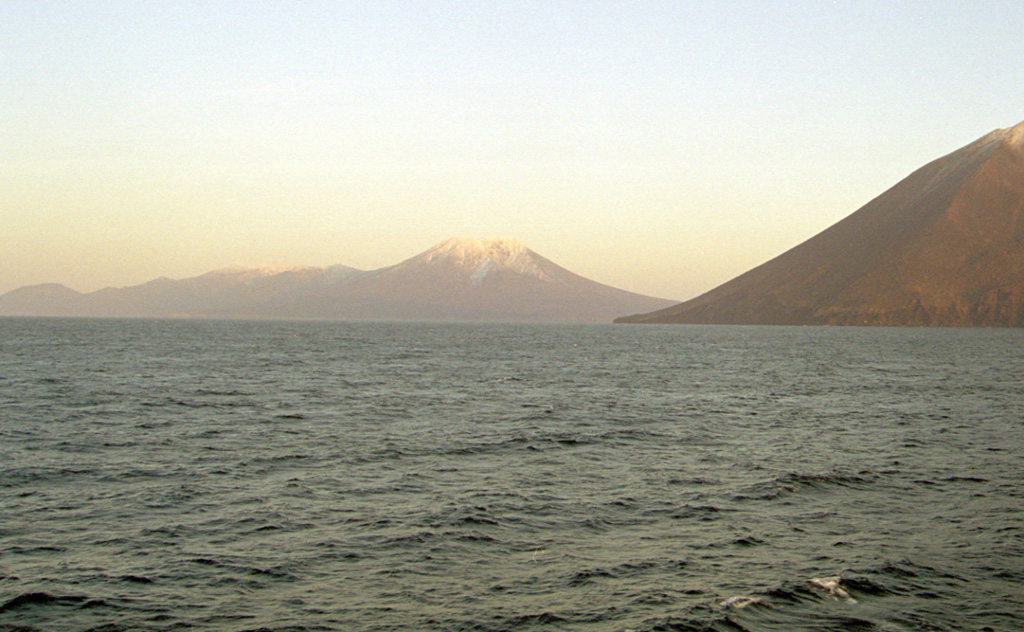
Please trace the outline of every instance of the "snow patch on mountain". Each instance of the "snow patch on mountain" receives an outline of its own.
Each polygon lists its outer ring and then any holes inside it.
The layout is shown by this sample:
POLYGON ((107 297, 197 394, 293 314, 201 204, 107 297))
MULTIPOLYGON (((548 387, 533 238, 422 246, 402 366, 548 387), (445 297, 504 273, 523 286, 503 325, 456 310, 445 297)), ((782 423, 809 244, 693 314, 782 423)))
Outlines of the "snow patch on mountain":
POLYGON ((422 255, 424 262, 432 264, 447 263, 464 269, 474 285, 478 286, 493 272, 500 270, 544 281, 552 281, 551 277, 543 270, 537 255, 517 240, 502 237, 496 238, 479 239, 470 237, 457 237, 442 242, 422 255))
POLYGON ((344 265, 336 264, 324 269, 324 280, 329 283, 344 281, 359 275, 364 271, 344 265))
POLYGON ((231 277, 240 280, 252 279, 268 277, 290 272, 298 272, 314 270, 319 270, 319 268, 312 266, 304 266, 286 265, 282 264, 280 265, 274 265, 255 267, 235 266, 218 269, 202 275, 202 277, 231 277))
POLYGON ((1004 130, 1004 141, 1013 148, 1020 149, 1024 149, 1024 121, 1014 127, 1004 130))
POLYGON ((495 263, 491 259, 487 258, 480 262, 474 269, 470 276, 470 278, 474 286, 479 286, 487 276, 490 271, 495 267, 495 263))

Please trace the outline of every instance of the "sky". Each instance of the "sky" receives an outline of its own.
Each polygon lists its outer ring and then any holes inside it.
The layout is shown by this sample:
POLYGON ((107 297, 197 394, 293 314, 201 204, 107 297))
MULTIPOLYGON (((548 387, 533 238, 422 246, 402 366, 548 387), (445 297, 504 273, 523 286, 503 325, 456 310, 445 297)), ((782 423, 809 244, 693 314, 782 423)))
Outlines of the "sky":
POLYGON ((25 285, 57 281, 82 292, 141 283, 161 276, 184 278, 227 266, 342 264, 366 270, 392 265, 452 236, 509 236, 578 274, 624 289, 680 300, 695 296, 793 247, 848 215, 919 167, 989 132, 1024 121, 1024 4, 1018 0, 965 2, 936 0, 628 2, 492 1, 209 2, 4 0, 0 10, 0 293, 25 285))

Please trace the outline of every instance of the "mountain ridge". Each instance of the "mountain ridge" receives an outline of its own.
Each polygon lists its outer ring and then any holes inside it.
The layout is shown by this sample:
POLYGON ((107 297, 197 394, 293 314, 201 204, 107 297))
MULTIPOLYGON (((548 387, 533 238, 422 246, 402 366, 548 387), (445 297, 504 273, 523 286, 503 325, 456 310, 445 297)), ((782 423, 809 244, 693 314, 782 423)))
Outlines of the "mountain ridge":
POLYGON ((464 237, 449 239, 392 266, 366 271, 340 265, 326 267, 298 266, 227 267, 177 281, 163 277, 139 285, 80 293, 59 284, 26 286, 0 296, 0 315, 19 316, 259 318, 468 321, 606 322, 635 308, 656 308, 671 305, 674 301, 641 295, 601 284, 572 273, 510 238, 477 239, 464 237))

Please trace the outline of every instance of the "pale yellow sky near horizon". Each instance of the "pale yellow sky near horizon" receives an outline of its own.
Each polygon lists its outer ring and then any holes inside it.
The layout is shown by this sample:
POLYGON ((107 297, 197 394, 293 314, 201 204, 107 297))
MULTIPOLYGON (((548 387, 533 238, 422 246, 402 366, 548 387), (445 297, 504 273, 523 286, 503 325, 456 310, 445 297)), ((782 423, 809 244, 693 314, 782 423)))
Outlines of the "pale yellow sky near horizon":
POLYGON ((510 236, 577 274, 617 287, 671 299, 688 299, 786 250, 851 213, 913 170, 999 127, 1012 126, 1024 118, 1023 7, 1007 2, 892 6, 888 3, 662 3, 305 3, 296 7, 267 2, 236 4, 15 2, 0 6, 0 68, 0 115, 0 293, 34 283, 59 282, 80 291, 141 283, 160 276, 182 278, 233 265, 347 265, 365 270, 395 264, 453 236, 510 236))

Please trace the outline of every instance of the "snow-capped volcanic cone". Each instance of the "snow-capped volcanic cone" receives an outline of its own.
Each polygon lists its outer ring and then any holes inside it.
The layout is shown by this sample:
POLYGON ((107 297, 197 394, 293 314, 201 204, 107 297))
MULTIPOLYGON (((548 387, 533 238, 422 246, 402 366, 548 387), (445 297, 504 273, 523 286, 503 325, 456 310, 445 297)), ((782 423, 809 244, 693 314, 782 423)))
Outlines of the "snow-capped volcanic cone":
POLYGON ((927 164, 848 217, 800 245, 695 299, 652 313, 620 318, 617 322, 648 323, 996 326, 1024 326, 1024 122, 1012 128, 997 130, 944 157, 927 164))
POLYGON ((608 322, 619 314, 664 308, 675 303, 609 287, 573 274, 511 239, 450 239, 397 265, 372 271, 361 271, 343 266, 276 268, 229 268, 182 280, 162 278, 140 285, 81 294, 58 284, 21 288, 0 297, 0 315, 43 316, 259 318, 304 318, 378 320, 608 322))
POLYGON ((673 301, 636 294, 591 281, 561 267, 512 239, 453 238, 394 266, 370 272, 335 290, 339 301, 333 306, 336 312, 350 318, 381 318, 406 320, 600 322, 607 322, 629 310, 631 305, 669 306, 673 301))

